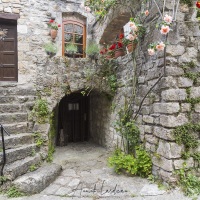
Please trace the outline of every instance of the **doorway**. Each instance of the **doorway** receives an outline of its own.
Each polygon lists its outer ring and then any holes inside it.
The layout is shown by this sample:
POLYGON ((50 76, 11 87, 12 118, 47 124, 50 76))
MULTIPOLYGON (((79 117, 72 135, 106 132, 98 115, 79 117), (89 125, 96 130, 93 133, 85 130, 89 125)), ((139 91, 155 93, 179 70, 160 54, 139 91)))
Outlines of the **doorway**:
POLYGON ((17 81, 18 79, 18 69, 17 64, 18 66, 17 51, 17 21, 11 20, 0 19, 0 33, 1 31, 0 38, 0 81, 17 81))
POLYGON ((64 146, 68 144, 70 142, 76 142, 87 141, 89 138, 89 97, 87 96, 83 96, 82 94, 78 93, 73 93, 72 95, 66 96, 60 101, 58 111, 58 130, 56 142, 58 146, 64 146))

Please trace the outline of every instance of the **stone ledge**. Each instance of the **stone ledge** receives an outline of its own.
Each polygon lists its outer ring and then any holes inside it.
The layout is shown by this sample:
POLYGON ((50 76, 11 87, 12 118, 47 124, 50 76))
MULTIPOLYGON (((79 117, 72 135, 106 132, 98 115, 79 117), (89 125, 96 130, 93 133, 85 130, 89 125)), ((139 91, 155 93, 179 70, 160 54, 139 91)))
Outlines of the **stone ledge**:
POLYGON ((42 167, 35 171, 24 175, 17 179, 13 182, 14 186, 15 186, 21 191, 27 194, 33 194, 38 193, 45 189, 48 185, 53 182, 60 173, 62 169, 63 168, 59 165, 55 164, 51 164, 42 167))

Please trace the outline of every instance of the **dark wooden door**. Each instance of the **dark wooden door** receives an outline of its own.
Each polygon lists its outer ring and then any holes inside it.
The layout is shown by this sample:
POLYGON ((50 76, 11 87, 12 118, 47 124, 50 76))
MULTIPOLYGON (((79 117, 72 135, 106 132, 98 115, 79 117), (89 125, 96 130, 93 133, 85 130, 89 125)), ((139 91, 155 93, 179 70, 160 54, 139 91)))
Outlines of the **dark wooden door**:
POLYGON ((17 81, 18 79, 18 71, 17 62, 18 64, 17 57, 17 23, 16 21, 12 21, 0 20, 0 81, 17 81))
POLYGON ((82 94, 77 93, 79 94, 73 94, 69 96, 64 97, 61 101, 59 105, 58 129, 57 140, 57 145, 67 145, 68 142, 75 142, 84 141, 88 139, 88 120, 89 116, 88 111, 88 99, 87 97, 83 97, 82 94))

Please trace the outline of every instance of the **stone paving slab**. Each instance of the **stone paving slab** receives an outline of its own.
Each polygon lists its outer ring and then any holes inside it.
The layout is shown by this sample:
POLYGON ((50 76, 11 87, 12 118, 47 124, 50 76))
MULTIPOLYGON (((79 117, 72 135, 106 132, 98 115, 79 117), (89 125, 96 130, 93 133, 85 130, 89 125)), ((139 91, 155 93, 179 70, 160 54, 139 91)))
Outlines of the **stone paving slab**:
MULTIPOLYGON (((88 143, 75 143, 64 147, 60 147, 56 149, 56 153, 54 155, 54 163, 62 165, 63 171, 57 178, 57 179, 39 194, 28 197, 17 198, 9 200, 95 200, 99 199, 106 200, 116 200, 120 199, 125 200, 164 200, 188 200, 189 198, 184 196, 182 192, 178 189, 169 191, 165 190, 160 190, 156 184, 152 184, 146 179, 138 177, 130 177, 123 175, 117 175, 112 169, 107 166, 107 160, 110 154, 108 151, 100 146, 88 143)), ((7 200, 6 197, 0 196, 0 200, 7 200)), ((199 196, 198 200, 200 200, 199 196)))

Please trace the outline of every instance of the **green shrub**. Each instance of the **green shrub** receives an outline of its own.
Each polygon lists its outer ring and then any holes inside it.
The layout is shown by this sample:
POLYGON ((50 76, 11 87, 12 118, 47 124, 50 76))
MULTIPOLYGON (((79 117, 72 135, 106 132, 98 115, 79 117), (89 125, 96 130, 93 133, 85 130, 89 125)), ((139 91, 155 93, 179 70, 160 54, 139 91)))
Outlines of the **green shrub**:
POLYGON ((46 52, 47 52, 48 55, 49 53, 52 54, 56 54, 58 49, 56 45, 51 42, 50 43, 46 43, 44 47, 46 52))
POLYGON ((132 175, 138 175, 142 177, 148 177, 151 173, 152 164, 151 159, 149 155, 145 150, 140 147, 136 149, 136 156, 135 158, 133 154, 126 154, 119 149, 116 149, 114 153, 109 159, 109 166, 114 167, 115 172, 120 174, 123 170, 124 171, 132 175))
POLYGON ((99 53, 99 47, 97 43, 93 41, 90 41, 88 44, 88 45, 86 49, 86 54, 91 57, 93 56, 97 56, 99 53))
POLYGON ((29 117, 34 120, 38 122, 39 123, 46 123, 47 120, 49 116, 49 111, 47 101, 43 99, 40 99, 36 100, 36 101, 32 111, 31 112, 29 117))
POLYGON ((200 179, 192 174, 188 172, 189 173, 186 173, 185 168, 183 168, 179 170, 178 169, 177 173, 179 177, 179 184, 185 194, 185 195, 190 196, 195 196, 200 195, 200 179))

